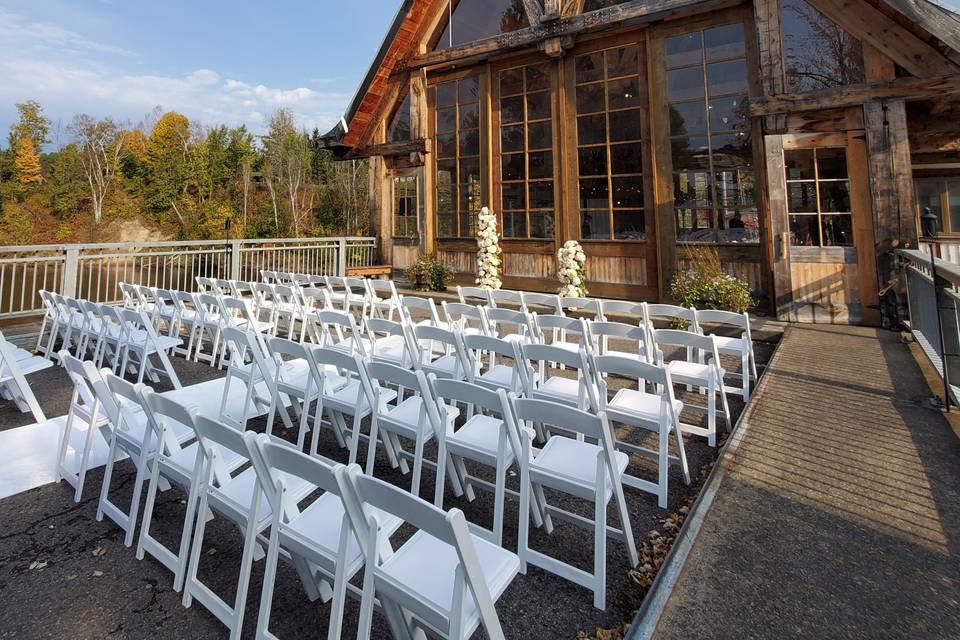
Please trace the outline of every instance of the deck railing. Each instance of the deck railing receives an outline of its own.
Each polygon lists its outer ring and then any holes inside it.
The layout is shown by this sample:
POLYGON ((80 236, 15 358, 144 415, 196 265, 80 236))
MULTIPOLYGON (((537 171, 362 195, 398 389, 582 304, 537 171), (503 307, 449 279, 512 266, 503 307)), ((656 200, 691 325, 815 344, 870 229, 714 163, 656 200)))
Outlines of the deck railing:
POLYGON ((41 245, 0 247, 0 320, 35 315, 43 309, 37 292, 43 289, 100 302, 114 302, 120 298, 118 282, 126 282, 156 287, 193 290, 196 276, 244 280, 260 280, 260 270, 265 270, 334 275, 345 275, 348 268, 374 265, 378 259, 376 237, 320 237, 291 239, 237 240, 41 245))
POLYGON ((900 270, 904 277, 906 288, 909 320, 905 321, 913 336, 941 377, 946 364, 946 378, 952 403, 960 407, 960 265, 939 258, 931 265, 929 246, 922 250, 898 250, 900 270))

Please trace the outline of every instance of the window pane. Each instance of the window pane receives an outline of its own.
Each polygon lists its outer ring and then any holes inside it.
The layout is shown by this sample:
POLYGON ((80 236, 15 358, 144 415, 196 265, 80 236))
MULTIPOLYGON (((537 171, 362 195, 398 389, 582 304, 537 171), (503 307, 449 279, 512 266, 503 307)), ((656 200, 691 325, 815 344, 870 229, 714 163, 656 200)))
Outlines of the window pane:
POLYGON ((530 179, 549 178, 553 178, 553 170, 552 151, 542 151, 540 152, 531 152, 528 156, 528 174, 530 179))
POLYGON ((644 215, 642 210, 613 211, 613 238, 620 240, 641 240, 645 239, 644 223, 644 215))
POLYGON ((693 67, 668 72, 667 77, 667 96, 670 101, 686 100, 704 96, 704 79, 702 71, 700 67, 693 67))
POLYGON ((532 209, 539 209, 552 208, 554 203, 553 190, 553 180, 535 181, 529 183, 529 207, 532 209))
POLYGON ((633 176, 629 177, 616 177, 612 179, 613 191, 613 207, 618 208, 639 208, 643 206, 643 185, 641 176, 633 176))
POLYGON ((610 78, 639 73, 639 48, 635 45, 628 46, 606 51, 607 71, 607 76, 610 78))
POLYGON ((801 92, 864 82, 864 73, 862 47, 859 41, 803 0, 781 0, 781 27, 783 36, 786 73, 790 92, 801 92))
POLYGON ((759 242, 759 220, 756 209, 720 209, 722 228, 719 232, 719 241, 731 243, 754 243, 759 242))
POLYGON ((529 124, 527 129, 528 133, 528 144, 527 148, 531 150, 536 149, 547 149, 552 148, 551 121, 545 121, 543 122, 529 124))
POLYGON ((694 32, 688 34, 667 38, 665 43, 667 68, 670 69, 683 66, 694 65, 700 64, 702 60, 701 45, 701 36, 699 32, 694 32))
POLYGON ((581 239, 610 239, 611 235, 610 230, 610 213, 607 211, 586 211, 581 213, 581 239))
POLYGON ((388 142, 401 142, 410 140, 410 94, 408 92, 396 110, 388 126, 387 139, 388 142))
POLYGON ((607 84, 608 97, 610 109, 619 109, 637 106, 640 104, 639 86, 637 77, 631 77, 609 81, 607 84))
POLYGON ((451 108, 438 109, 436 113, 436 131, 439 133, 443 133, 453 131, 456 125, 456 107, 451 108))
POLYGON ((711 205, 709 173, 689 171, 687 172, 679 172, 674 174, 674 192, 675 204, 679 207, 705 207, 711 205))
MULTIPOLYGON (((921 216, 924 208, 929 208, 931 212, 938 216, 940 220, 940 230, 946 230, 941 203, 941 190, 943 182, 938 178, 932 179, 920 179, 916 181, 916 190, 918 202, 918 206, 921 216)), ((957 189, 956 192, 960 197, 960 184, 956 184, 957 189)), ((950 228, 960 230, 960 226, 955 226, 950 228)), ((951 196, 951 210, 952 208, 952 198, 951 196)))
POLYGON ((456 154, 456 134, 452 133, 445 134, 437 135, 437 158, 454 158, 456 154))
POLYGON ((523 180, 525 177, 525 155, 522 153, 504 154, 502 157, 502 180, 523 180))
POLYGON ((791 244, 798 246, 820 246, 818 223, 818 215, 790 215, 789 220, 791 239, 791 244))
POLYGON ((715 169, 721 169, 742 166, 750 166, 752 162, 751 138, 745 134, 720 134, 712 136, 711 140, 713 149, 712 157, 715 169))
POLYGON ((579 176, 589 176, 606 175, 607 165, 606 147, 601 146, 599 147, 590 147, 578 149, 578 159, 579 176))
POLYGON ((539 65, 533 65, 526 67, 526 91, 528 92, 549 89, 549 64, 541 64, 539 65))
POLYGON ((703 34, 704 46, 704 54, 708 62, 715 60, 745 56, 743 24, 733 24, 705 30, 703 34))
POLYGON ((745 93, 747 89, 746 62, 742 59, 716 63, 707 65, 707 72, 708 92, 712 96, 735 93, 745 93))
POLYGON ((678 223, 677 236, 679 240, 689 242, 716 242, 716 234, 711 221, 712 213, 710 209, 677 209, 678 223))
POLYGON ((478 130, 479 126, 479 104, 476 103, 472 104, 459 106, 459 124, 460 128, 465 129, 473 128, 478 130))
POLYGON ((610 138, 611 142, 618 141, 639 140, 641 136, 641 112, 638 108, 629 110, 613 112, 609 113, 610 127, 610 138))
POLYGON ((579 86, 576 89, 576 102, 577 112, 582 114, 603 111, 605 104, 604 87, 604 83, 596 83, 592 84, 579 86))
POLYGON ((848 214, 843 215, 826 215, 822 216, 823 223, 822 236, 824 246, 853 246, 852 216, 848 214))
POLYGON ((474 156, 479 155, 479 129, 470 129, 472 130, 460 131, 460 148, 459 152, 461 156, 474 156))
POLYGON ((436 92, 436 105, 438 108, 443 107, 447 107, 455 105, 457 100, 456 87, 456 82, 447 82, 437 85, 436 92))
POLYGON ((599 80, 603 78, 603 57, 601 51, 575 57, 575 79, 577 83, 584 83, 599 80))
POLYGON ((523 100, 522 96, 505 98, 500 101, 500 114, 502 123, 512 123, 522 121, 524 117, 523 100))
POLYGON ((523 212, 505 212, 503 216, 504 224, 504 233, 505 237, 527 237, 526 226, 526 214, 523 212))
POLYGON ((815 178, 814 167, 814 151, 811 149, 784 150, 784 158, 786 170, 786 176, 788 180, 811 180, 815 178))
POLYGON ((707 118, 705 105, 701 99, 693 102, 685 102, 670 105, 671 135, 694 135, 707 133, 707 118))
POLYGON ((846 180, 840 181, 822 181, 819 183, 820 193, 820 208, 822 212, 851 212, 850 205, 849 186, 846 180))
POLYGON ((673 165, 675 170, 690 169, 709 169, 709 145, 706 137, 680 137, 671 139, 673 165))
POLYGON ((504 183, 502 186, 502 206, 504 210, 510 210, 517 209, 522 210, 526 208, 526 200, 525 187, 523 183, 504 183))
POLYGON ((479 102, 479 83, 477 77, 468 77, 460 80, 459 79, 458 88, 459 93, 458 100, 460 104, 475 102, 479 102))
POLYGON ((789 182, 787 185, 787 197, 788 211, 792 213, 817 213, 816 186, 815 182, 811 181, 809 182, 789 182))
POLYGON ((951 231, 955 232, 960 231, 960 181, 956 180, 949 180, 946 184, 948 195, 948 204, 950 212, 951 226, 951 231))
POLYGON ((749 103, 747 98, 743 96, 736 97, 721 98, 710 100, 711 127, 713 132, 739 131, 749 131, 749 103))
POLYGON ((611 145, 610 149, 611 159, 611 170, 612 174, 621 174, 640 173, 642 169, 641 145, 634 143, 611 145))
POLYGON ((816 156, 818 175, 819 179, 843 179, 847 178, 847 166, 845 149, 841 148, 818 148, 816 151, 816 156))
POLYGON ((755 205, 755 188, 753 171, 748 167, 714 172, 717 207, 751 207, 755 205))
POLYGON ((514 0, 462 0, 454 5, 451 22, 447 24, 439 39, 435 48, 441 50, 463 44, 528 27, 529 23, 522 6, 514 0))
POLYGON ((503 152, 520 151, 524 150, 524 128, 521 124, 520 126, 503 127, 501 130, 501 147, 503 152))
POLYGON ((536 211, 529 214, 530 226, 530 237, 537 238, 550 238, 554 237, 554 219, 553 212, 536 211))
POLYGON ((579 180, 579 202, 581 210, 586 209, 606 208, 609 207, 609 195, 608 182, 607 178, 583 178, 579 180))
POLYGON ((500 95, 503 97, 519 94, 523 92, 523 70, 520 68, 503 71, 499 74, 500 82, 500 95))
POLYGON ((552 112, 550 99, 551 95, 549 91, 530 94, 527 97, 527 120, 536 120, 550 118, 552 112))
POLYGON ((578 144, 582 145, 606 143, 606 117, 602 114, 590 116, 581 116, 577 118, 578 144))

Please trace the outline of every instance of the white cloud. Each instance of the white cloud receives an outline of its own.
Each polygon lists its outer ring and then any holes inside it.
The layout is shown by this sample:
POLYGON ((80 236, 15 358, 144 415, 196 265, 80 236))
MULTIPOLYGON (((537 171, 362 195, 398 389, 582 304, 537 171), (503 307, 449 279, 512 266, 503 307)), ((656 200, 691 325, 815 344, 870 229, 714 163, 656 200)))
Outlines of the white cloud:
POLYGON ((138 121, 158 104, 206 124, 248 125, 254 132, 261 132, 269 114, 281 107, 291 109, 302 127, 325 130, 337 121, 350 98, 348 94, 302 87, 282 88, 227 77, 213 69, 199 68, 179 76, 142 73, 125 73, 109 61, 117 55, 132 56, 137 54, 102 43, 98 43, 51 23, 31 21, 0 8, 0 95, 0 127, 5 128, 13 118, 13 103, 37 99, 52 119, 67 122, 75 113, 89 113, 96 116, 112 116, 121 120, 138 121))

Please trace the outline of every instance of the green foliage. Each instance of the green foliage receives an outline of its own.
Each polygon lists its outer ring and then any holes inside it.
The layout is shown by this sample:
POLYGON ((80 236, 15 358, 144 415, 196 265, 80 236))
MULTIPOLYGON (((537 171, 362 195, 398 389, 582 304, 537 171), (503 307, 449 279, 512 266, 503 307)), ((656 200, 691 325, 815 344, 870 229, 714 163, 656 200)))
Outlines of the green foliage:
POLYGON ((9 141, 11 149, 15 150, 22 139, 29 138, 32 142, 34 147, 39 151, 49 142, 50 120, 42 112, 42 107, 38 102, 32 100, 15 105, 18 112, 18 120, 10 128, 9 141))
POLYGON ((687 267, 677 271, 671 282, 671 297, 681 306, 702 309, 714 309, 732 311, 741 313, 747 311, 755 304, 747 284, 741 280, 723 271, 716 249, 710 247, 694 248, 687 249, 687 267))
POLYGON ((51 154, 49 183, 50 187, 50 208, 52 213, 60 219, 72 217, 78 214, 85 201, 90 195, 84 174, 79 152, 75 144, 69 144, 55 154, 51 154))
POLYGON ((413 263, 405 269, 405 277, 415 289, 425 291, 444 291, 453 277, 452 271, 437 258, 435 253, 427 256, 422 255, 413 263))

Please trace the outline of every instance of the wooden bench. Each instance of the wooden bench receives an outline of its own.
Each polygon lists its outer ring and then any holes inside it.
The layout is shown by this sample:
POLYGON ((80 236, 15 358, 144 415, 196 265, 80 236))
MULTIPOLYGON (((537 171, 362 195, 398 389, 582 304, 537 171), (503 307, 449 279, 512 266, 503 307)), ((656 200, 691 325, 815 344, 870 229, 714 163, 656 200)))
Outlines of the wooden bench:
POLYGON ((392 274, 392 265, 373 265, 367 266, 346 267, 346 276, 351 277, 383 277, 385 276, 389 278, 392 274))

